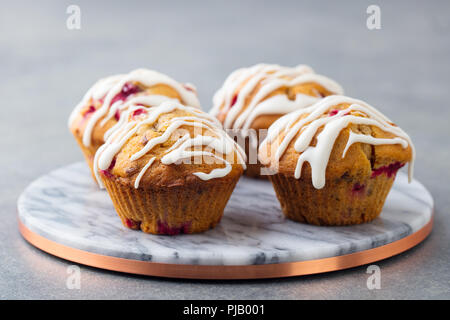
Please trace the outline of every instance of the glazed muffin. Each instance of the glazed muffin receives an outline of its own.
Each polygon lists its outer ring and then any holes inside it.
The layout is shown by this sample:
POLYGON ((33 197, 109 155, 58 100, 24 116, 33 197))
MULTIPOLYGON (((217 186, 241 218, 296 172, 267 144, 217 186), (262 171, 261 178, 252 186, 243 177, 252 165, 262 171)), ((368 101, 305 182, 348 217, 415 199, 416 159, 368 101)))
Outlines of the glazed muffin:
POLYGON ((156 106, 165 101, 170 99, 199 108, 201 107, 196 95, 195 87, 189 84, 182 84, 161 73, 145 69, 138 69, 126 74, 116 75, 101 79, 94 84, 85 95, 82 100, 71 113, 68 124, 71 131, 80 147, 92 173, 94 155, 98 148, 103 144, 115 125, 119 122, 123 113, 131 104, 144 103, 150 106, 156 106))
POLYGON ((362 101, 342 96, 330 96, 310 107, 290 113, 276 121, 270 128, 267 137, 260 146, 259 157, 261 161, 274 174, 269 176, 286 217, 296 221, 318 225, 349 225, 367 222, 376 218, 380 213, 398 170, 409 161, 409 177, 411 181, 415 154, 414 147, 408 135, 377 110, 371 106, 362 101))
POLYGON ((129 228, 140 229, 146 233, 163 234, 198 233, 212 228, 220 221, 226 204, 245 167, 245 152, 229 137, 215 118, 193 107, 188 107, 172 101, 167 101, 156 107, 147 108, 141 105, 131 105, 123 114, 124 119, 114 130, 103 145, 97 151, 94 161, 94 170, 101 185, 105 186, 124 225, 129 228))
POLYGON ((270 125, 276 120, 285 114, 311 105, 326 96, 334 94, 343 94, 343 90, 339 84, 328 78, 317 74, 308 66, 302 65, 292 68, 266 64, 259 64, 248 68, 238 69, 227 78, 222 87, 216 93, 213 100, 213 108, 210 113, 216 117, 222 122, 224 127, 241 145, 246 150, 248 162, 246 174, 253 177, 260 177, 260 164, 257 158, 257 150, 259 142, 263 140, 270 125))

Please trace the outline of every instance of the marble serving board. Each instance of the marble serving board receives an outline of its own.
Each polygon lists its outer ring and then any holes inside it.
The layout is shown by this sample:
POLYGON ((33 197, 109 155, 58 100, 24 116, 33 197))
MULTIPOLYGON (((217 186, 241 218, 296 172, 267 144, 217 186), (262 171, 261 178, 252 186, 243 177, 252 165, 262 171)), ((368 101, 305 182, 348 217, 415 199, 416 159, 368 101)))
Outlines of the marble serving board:
POLYGON ((408 184, 406 175, 400 172, 388 197, 380 217, 370 223, 360 225, 340 227, 320 227, 293 222, 284 218, 270 182, 243 177, 239 182, 226 208, 220 224, 214 229, 201 234, 190 235, 162 236, 147 234, 124 227, 116 214, 107 192, 98 188, 84 163, 79 162, 56 170, 39 178, 28 186, 19 199, 18 208, 20 221, 32 232, 60 244, 85 251, 108 256, 142 261, 186 265, 249 265, 304 261, 339 256, 379 247, 403 238, 423 228, 432 219, 433 201, 428 191, 416 180, 408 184))

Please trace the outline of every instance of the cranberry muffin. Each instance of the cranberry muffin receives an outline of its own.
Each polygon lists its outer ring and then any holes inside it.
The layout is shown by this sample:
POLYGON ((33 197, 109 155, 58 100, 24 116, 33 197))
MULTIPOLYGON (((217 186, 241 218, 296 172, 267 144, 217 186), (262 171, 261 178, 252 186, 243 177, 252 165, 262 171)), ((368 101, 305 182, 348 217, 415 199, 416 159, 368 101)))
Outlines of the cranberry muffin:
POLYGON ((293 68, 267 64, 258 64, 248 68, 238 69, 228 76, 223 85, 216 93, 213 100, 213 108, 210 113, 216 117, 222 122, 225 129, 238 140, 243 148, 245 144, 248 161, 246 175, 254 177, 262 177, 260 173, 260 164, 257 159, 257 150, 259 142, 263 139, 267 130, 272 123, 286 113, 309 106, 326 96, 343 93, 341 86, 334 81, 324 76, 316 74, 309 66, 301 65, 293 68))
POLYGON ((92 164, 95 153, 112 131, 112 128, 118 124, 124 111, 132 104, 146 103, 146 105, 157 106, 162 102, 170 99, 199 108, 200 106, 194 86, 187 84, 182 84, 161 73, 146 69, 138 69, 126 74, 116 75, 101 79, 90 88, 81 101, 72 112, 69 119, 69 127, 81 149, 92 173, 92 164))
POLYGON ((174 101, 166 101, 158 106, 149 108, 140 104, 131 106, 123 113, 124 121, 118 125, 97 152, 94 161, 94 170, 99 183, 105 186, 124 225, 133 229, 139 229, 147 233, 173 235, 183 233, 196 233, 205 231, 217 225, 221 218, 226 204, 245 167, 245 152, 229 137, 215 118, 193 107, 184 106, 174 101))
POLYGON ((269 176, 286 217, 296 221, 318 225, 350 225, 371 221, 379 215, 399 169, 409 162, 409 176, 411 180, 415 154, 414 147, 408 135, 375 108, 362 101, 342 96, 330 96, 307 108, 290 113, 276 121, 270 128, 267 138, 262 142, 259 152, 260 161, 275 174, 269 176))

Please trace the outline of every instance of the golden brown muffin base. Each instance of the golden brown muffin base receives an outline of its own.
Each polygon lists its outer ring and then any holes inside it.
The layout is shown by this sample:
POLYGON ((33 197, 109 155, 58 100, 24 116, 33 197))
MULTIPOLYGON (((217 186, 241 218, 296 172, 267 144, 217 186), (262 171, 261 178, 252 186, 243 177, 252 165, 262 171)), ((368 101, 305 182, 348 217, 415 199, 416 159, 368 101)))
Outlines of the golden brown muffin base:
POLYGON ((368 177, 362 181, 359 181, 350 177, 341 179, 327 180, 325 186, 321 189, 316 189, 312 184, 310 179, 296 179, 292 176, 281 174, 277 174, 269 177, 274 187, 277 197, 280 202, 283 212, 287 218, 299 222, 324 226, 335 226, 360 224, 374 220, 381 212, 386 198, 396 176, 388 177, 384 174, 373 178, 368 177), (360 186, 365 186, 362 190, 360 186))
POLYGON ((225 207, 241 174, 224 178, 205 181, 194 180, 190 184, 161 187, 145 187, 136 189, 132 186, 123 182, 121 178, 113 176, 108 177, 101 173, 101 178, 111 198, 115 208, 124 226, 133 229, 140 229, 147 233, 173 235, 183 233, 199 233, 215 227, 220 221, 225 207))
POLYGON ((244 173, 247 176, 251 178, 260 179, 266 179, 269 177, 266 175, 261 175, 261 170, 262 166, 259 162, 259 160, 257 164, 247 164, 247 167, 244 173))
POLYGON ((261 175, 261 169, 264 167, 256 156, 256 159, 251 159, 250 156, 250 149, 253 149, 254 155, 258 154, 257 147, 256 150, 250 145, 249 140, 250 139, 246 138, 245 145, 245 150, 247 158, 246 170, 244 172, 245 175, 252 178, 261 179, 267 179, 267 175, 261 175), (255 163, 249 163, 250 161, 253 162, 257 162, 255 163))

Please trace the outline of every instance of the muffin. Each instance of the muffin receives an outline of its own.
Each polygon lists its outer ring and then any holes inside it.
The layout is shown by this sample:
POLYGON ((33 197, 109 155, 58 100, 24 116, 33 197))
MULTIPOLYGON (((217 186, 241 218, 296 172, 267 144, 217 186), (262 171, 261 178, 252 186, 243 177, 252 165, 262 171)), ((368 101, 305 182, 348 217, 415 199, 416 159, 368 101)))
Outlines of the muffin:
POLYGON ((276 120, 285 114, 295 110, 304 108, 313 104, 324 97, 335 94, 343 94, 343 90, 339 84, 329 78, 317 74, 308 66, 302 65, 292 68, 266 64, 259 64, 248 68, 238 69, 228 76, 222 87, 217 91, 213 99, 213 108, 210 113, 216 117, 222 122, 224 127, 241 145, 246 150, 248 162, 246 175, 254 177, 260 177, 260 164, 257 157, 257 150, 259 142, 263 140, 270 125, 276 120))
POLYGON ((147 233, 172 235, 183 233, 198 233, 214 227, 220 221, 226 204, 245 167, 245 152, 229 137, 215 118, 193 107, 188 107, 172 101, 166 101, 158 106, 149 108, 141 105, 130 106, 123 114, 124 119, 113 131, 104 144, 97 151, 94 161, 94 170, 99 183, 105 187, 123 224, 128 228, 139 229, 147 233))
POLYGON ((375 219, 380 213, 398 170, 409 161, 409 179, 412 179, 413 164, 415 155, 414 147, 408 135, 376 109, 362 101, 343 96, 330 96, 307 108, 295 111, 284 116, 271 125, 266 139, 260 144, 259 159, 273 174, 269 176, 286 217, 295 221, 318 225, 348 225, 364 223, 375 219))
POLYGON ((81 101, 72 112, 69 119, 69 127, 81 149, 93 175, 93 159, 96 151, 101 146, 112 131, 111 129, 120 121, 121 116, 130 105, 142 103, 152 106, 157 106, 162 102, 170 99, 199 108, 200 104, 196 95, 195 87, 189 84, 182 84, 161 73, 145 69, 137 69, 127 74, 115 75, 99 80, 90 88, 81 101))

